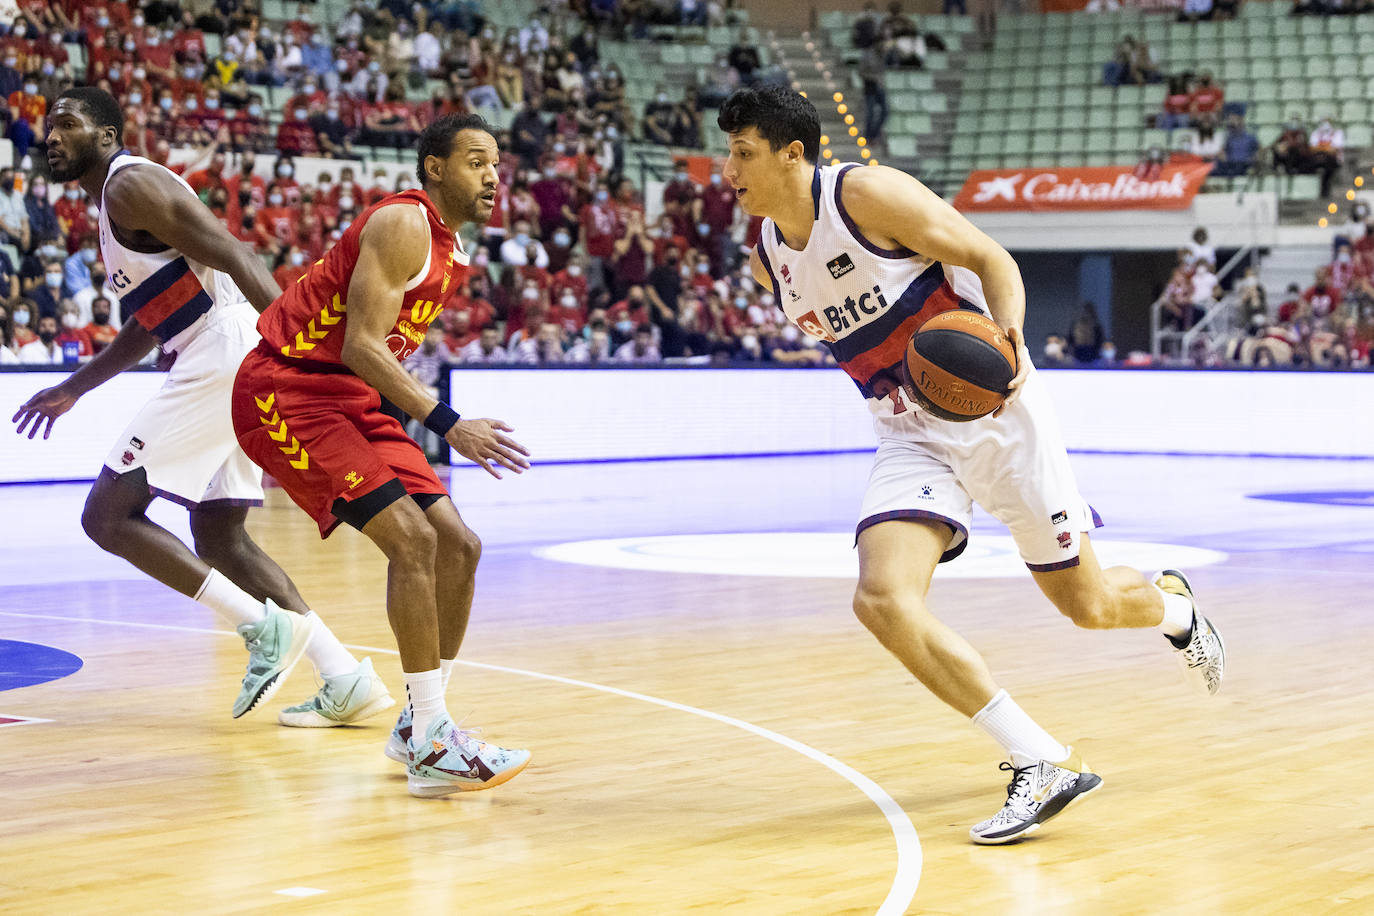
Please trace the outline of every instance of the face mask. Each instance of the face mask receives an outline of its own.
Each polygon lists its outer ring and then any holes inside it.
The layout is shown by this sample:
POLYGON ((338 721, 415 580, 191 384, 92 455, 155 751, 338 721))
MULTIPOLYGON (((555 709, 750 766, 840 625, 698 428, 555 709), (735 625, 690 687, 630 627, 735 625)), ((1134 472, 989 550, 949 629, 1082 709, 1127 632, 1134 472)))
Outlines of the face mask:
POLYGON ((27 326, 31 317, 30 312, 26 309, 19 309, 14 312, 13 317, 15 325, 27 326))
POLYGON ((132 19, 132 23, 134 27, 142 27, 145 23, 144 17, 140 14, 141 15, 135 15, 132 19))
POLYGON ((82 262, 89 266, 95 262, 97 258, 97 254, 96 249, 81 249, 80 255, 82 262))
POLYGON ((69 200, 74 201, 79 199, 80 193, 78 190, 66 190, 64 196, 69 200))
POLYGON ((124 41, 123 46, 124 50, 128 53, 133 53, 136 49, 136 43, 132 39, 124 41))
POLYGON ((140 92, 134 92, 129 95, 129 100, 130 104, 136 106, 141 104, 143 97, 140 92))
POLYGON ((668 97, 666 93, 658 93, 656 96, 656 100, 658 104, 666 104, 668 100, 668 97))
POLYGON ((110 312, 93 312, 92 322, 98 326, 103 326, 108 324, 110 317, 110 312))
POLYGON ((305 120, 307 116, 307 110, 298 108, 294 110, 295 119, 299 121, 305 120))
POLYGON ((339 205, 341 210, 352 210, 355 204, 354 199, 349 195, 342 195, 339 200, 339 205))
POLYGON ((199 80, 204 70, 199 65, 189 65, 183 71, 184 77, 189 80, 199 80))
POLYGON ((554 234, 553 241, 555 246, 562 247, 568 247, 571 243, 571 239, 570 235, 564 232, 559 232, 554 234))
POLYGON ((159 99, 159 105, 163 110, 170 111, 173 105, 173 99, 169 97, 166 97, 159 99))
POLYGON ((613 141, 618 138, 618 129, 613 126, 607 128, 606 133, 607 138, 613 141))
POLYGON ((1063 352, 1062 345, 1052 342, 1045 344, 1044 354, 1048 358, 1057 360, 1062 357, 1063 352))
POLYGON ((518 233, 515 237, 515 242, 522 248, 526 246, 529 242, 529 236, 524 233, 518 233))
POLYGON ((622 335, 628 335, 634 330, 634 322, 630 320, 620 320, 615 323, 615 329, 622 335))
POLYGON ((70 329, 76 329, 79 325, 79 319, 78 315, 69 312, 62 316, 61 321, 63 327, 70 329))
MULTIPOLYGON (((198 107, 197 99, 191 98, 186 100, 185 106, 187 111, 195 111, 198 107)), ((170 103, 169 105, 165 107, 170 107, 170 103)))
POLYGON ((372 61, 368 63, 367 68, 368 72, 374 74, 378 73, 380 70, 380 63, 376 61, 372 61))
POLYGON ((136 68, 133 72, 134 78, 138 80, 142 80, 146 78, 146 70, 142 68, 136 68))
POLYGON ((748 299, 744 296, 736 296, 734 299, 734 304, 737 309, 745 309, 748 305, 748 299))
POLYGON ((799 338, 799 331, 794 325, 787 325, 781 329, 780 334, 783 340, 789 343, 796 342, 799 338))
POLYGON ((340 232, 346 231, 351 225, 351 220, 346 220, 341 222, 339 228, 340 232))
POLYGON ((556 172, 554 168, 545 168, 542 173, 545 179, 552 179, 556 176, 556 172))
POLYGON ((283 203, 283 198, 281 194, 273 194, 268 196, 269 205, 273 207, 278 207, 283 203))
POLYGON ((1338 263, 1345 264, 1350 263, 1352 259, 1350 252, 1343 251, 1338 254, 1336 259, 1338 263))
POLYGON ((305 260, 305 253, 297 251, 299 252, 293 252, 290 256, 290 261, 293 266, 301 266, 305 260))
POLYGON ((248 107, 248 112, 251 117, 261 117, 263 113, 262 105, 253 104, 248 107))
POLYGON ((48 287, 55 289, 60 287, 62 283, 62 274, 45 274, 45 282, 48 287))
POLYGON ((34 197, 39 200, 45 200, 47 195, 47 190, 46 185, 40 184, 36 184, 32 186, 32 193, 34 197))
POLYGON ((539 299, 539 293, 537 289, 527 289, 522 293, 522 298, 527 301, 533 301, 539 299))
POLYGON ((712 186, 717 186, 721 184, 722 178, 721 174, 714 173, 710 175, 709 181, 712 186))
POLYGON ((51 63, 44 63, 41 69, 44 76, 52 76, 55 72, 55 65, 51 63))
POLYGON ((46 329, 39 332, 39 337, 43 344, 47 345, 52 343, 56 336, 55 332, 46 329))
POLYGON ((702 261, 696 265, 696 271, 698 274, 705 275, 709 272, 710 263, 702 261))
POLYGON ((248 216, 243 219, 243 226, 249 229, 254 228, 256 220, 256 216, 248 216))
POLYGON ((765 294, 760 297, 760 304, 766 307, 772 306, 774 304, 775 300, 772 294, 765 294))
POLYGON ((1116 356, 1116 351, 1113 347, 1105 346, 1100 351, 1102 359, 1109 362, 1114 360, 1116 356))
POLYGON ((657 239, 661 237, 662 233, 658 228, 653 228, 646 231, 647 236, 652 239, 657 239))
POLYGON ((742 349, 751 350, 758 346, 758 339, 755 335, 749 334, 741 338, 742 349))
POLYGON ((561 299, 561 304, 566 308, 572 308, 576 306, 577 302, 575 295, 569 294, 565 294, 561 299))
POLYGON ((489 257, 483 254, 480 254, 474 257, 473 262, 474 266, 478 268, 484 268, 488 266, 489 262, 489 257))
POLYGON ((99 211, 97 207, 92 205, 87 208, 87 217, 93 222, 98 220, 99 216, 99 211))
POLYGON ((26 83, 24 86, 24 92, 29 95, 36 95, 38 92, 37 84, 33 83, 26 83))
POLYGON ((567 267, 569 275, 575 278, 580 276, 582 272, 582 267, 578 264, 572 264, 567 267))
POLYGON ((603 189, 596 192, 595 198, 597 202, 604 203, 609 197, 609 192, 603 189))
POLYGON ((678 171, 675 177, 678 182, 686 182, 688 179, 688 173, 685 171, 678 171))
POLYGON ((340 116, 338 109, 332 109, 327 109, 326 114, 327 118, 332 121, 338 121, 340 116))
POLYGON ((293 168, 291 165, 283 164, 277 168, 277 173, 279 177, 287 178, 293 174, 293 168))
POLYGON ((106 15, 100 15, 97 20, 97 24, 99 28, 104 29, 110 27, 110 18, 106 15))

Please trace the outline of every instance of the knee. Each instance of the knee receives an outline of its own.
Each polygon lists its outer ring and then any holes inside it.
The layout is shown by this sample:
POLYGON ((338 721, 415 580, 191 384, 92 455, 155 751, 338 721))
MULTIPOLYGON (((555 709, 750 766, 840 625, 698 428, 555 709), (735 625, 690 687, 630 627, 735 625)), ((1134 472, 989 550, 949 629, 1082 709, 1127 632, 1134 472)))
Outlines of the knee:
POLYGON ((88 500, 83 510, 81 518, 82 528, 89 538, 98 546, 107 551, 113 552, 113 546, 119 541, 115 534, 116 522, 107 514, 102 512, 93 502, 88 500))
POLYGON ((432 571, 437 551, 438 537, 434 529, 423 516, 419 517, 402 525, 400 535, 387 552, 390 562, 409 568, 415 568, 432 571))
POLYGON ((1109 596, 1104 594, 1081 594, 1056 601, 1057 609, 1077 626, 1086 629, 1108 629, 1112 627, 1114 615, 1109 596))
POLYGON ((896 588, 880 583, 866 583, 861 581, 854 595, 853 608, 856 617, 870 631, 876 633, 890 629, 896 620, 904 615, 903 602, 896 588))

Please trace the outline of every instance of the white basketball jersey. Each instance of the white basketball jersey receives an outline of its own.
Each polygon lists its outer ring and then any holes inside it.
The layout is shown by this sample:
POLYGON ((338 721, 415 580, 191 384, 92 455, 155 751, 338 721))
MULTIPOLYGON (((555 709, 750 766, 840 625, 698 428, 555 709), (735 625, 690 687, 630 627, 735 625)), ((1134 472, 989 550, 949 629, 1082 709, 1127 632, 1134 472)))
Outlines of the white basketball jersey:
MULTIPOLYGON (((141 252, 125 247, 112 231, 102 194, 99 218, 99 237, 102 259, 108 271, 109 282, 119 295, 122 317, 126 321, 132 316, 170 350, 180 349, 206 322, 199 320, 217 308, 244 302, 246 298, 228 275, 189 258, 171 247, 153 253, 141 252)), ((107 181, 120 169, 136 166, 164 169, 194 198, 196 194, 183 179, 170 170, 145 158, 122 152, 111 161, 107 181)))
POLYGON ((980 281, 969 269, 947 266, 906 248, 884 249, 864 238, 844 207, 840 193, 846 173, 857 165, 837 164, 816 168, 812 182, 815 222, 805 248, 799 252, 787 246, 772 218, 763 221, 757 251, 773 283, 776 300, 787 316, 804 333, 822 340, 867 398, 884 398, 900 384, 898 370, 908 339, 922 323, 939 312, 964 307, 987 313, 980 281))

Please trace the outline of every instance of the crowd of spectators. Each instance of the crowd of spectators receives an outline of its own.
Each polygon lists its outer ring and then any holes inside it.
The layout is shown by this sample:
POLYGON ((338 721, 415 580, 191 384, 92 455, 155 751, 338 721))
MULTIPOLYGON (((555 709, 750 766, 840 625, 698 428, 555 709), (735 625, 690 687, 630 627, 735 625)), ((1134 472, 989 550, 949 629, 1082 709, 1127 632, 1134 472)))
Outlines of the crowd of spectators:
MULTIPOLYGON (((471 244, 473 271, 414 360, 418 372, 437 358, 455 364, 652 363, 668 360, 824 363, 829 354, 786 324, 770 290, 757 288, 742 253, 756 238, 758 223, 742 216, 717 167, 699 184, 681 161, 664 188, 660 219, 647 219, 645 201, 624 168, 624 141, 636 133, 676 145, 700 145, 701 107, 657 98, 638 124, 625 103, 624 78, 615 63, 601 60, 595 28, 576 29, 577 19, 543 10, 524 27, 496 34, 475 2, 355 4, 338 23, 317 22, 312 6, 301 4, 290 22, 271 25, 234 0, 223 0, 199 17, 164 0, 26 1, 19 19, 0 35, 0 84, 10 99, 4 130, 14 143, 17 166, 0 172, 0 362, 68 362, 89 357, 112 340, 123 318, 96 247, 97 210, 78 185, 50 182, 38 149, 48 102, 69 85, 88 82, 110 90, 126 109, 125 146, 177 170, 234 235, 265 257, 281 287, 293 282, 337 240, 362 210, 388 193, 416 186, 414 176, 377 169, 369 176, 357 154, 361 146, 409 147, 423 124, 442 114, 480 110, 513 113, 509 131, 499 131, 501 190, 492 220, 471 244), (302 179, 296 161, 305 156, 336 159, 335 166, 302 179), (416 103, 406 93, 441 75, 443 86, 416 103), (65 45, 83 44, 87 66, 80 73, 65 45), (205 35, 219 34, 219 54, 209 55, 205 35), (287 97, 279 113, 270 110, 270 92, 287 97)), ((657 5, 614 4, 612 17, 596 0, 576 10, 587 21, 627 25, 658 21, 657 5)), ((734 85, 756 78, 744 56, 724 63, 734 85)), ((699 6, 710 20, 729 11, 713 2, 699 6)))

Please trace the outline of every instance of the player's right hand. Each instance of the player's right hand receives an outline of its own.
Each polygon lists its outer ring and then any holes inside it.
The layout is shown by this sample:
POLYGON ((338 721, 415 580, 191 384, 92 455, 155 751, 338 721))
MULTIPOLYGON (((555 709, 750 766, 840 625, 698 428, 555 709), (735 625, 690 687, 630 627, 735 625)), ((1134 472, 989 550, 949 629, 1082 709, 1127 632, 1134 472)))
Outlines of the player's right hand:
POLYGON ((495 465, 500 465, 516 473, 521 473, 531 465, 528 460, 529 450, 503 433, 514 429, 500 420, 480 419, 475 420, 459 420, 445 436, 445 440, 454 450, 498 479, 502 477, 495 465))
POLYGON ((79 397, 68 392, 61 384, 40 391, 21 406, 11 420, 17 424, 16 433, 22 435, 28 426, 28 438, 33 439, 46 418, 47 424, 43 434, 44 439, 48 439, 55 420, 74 406, 79 397))

